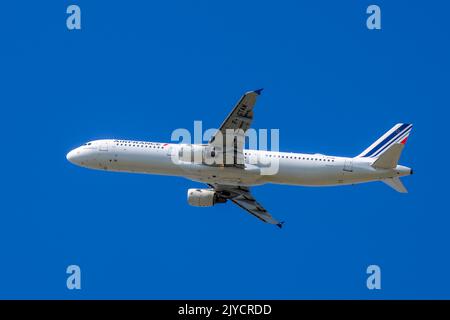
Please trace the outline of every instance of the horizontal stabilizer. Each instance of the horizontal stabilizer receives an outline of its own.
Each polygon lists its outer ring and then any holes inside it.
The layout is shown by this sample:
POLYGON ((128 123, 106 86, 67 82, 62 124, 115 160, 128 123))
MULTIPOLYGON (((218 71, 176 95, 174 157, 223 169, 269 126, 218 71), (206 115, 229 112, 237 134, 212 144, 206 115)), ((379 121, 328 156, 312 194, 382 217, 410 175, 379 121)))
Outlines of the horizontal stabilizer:
POLYGON ((398 163, 401 153, 404 147, 404 144, 398 143, 394 143, 396 144, 393 144, 372 163, 373 168, 387 169, 391 169, 396 167, 398 163))
POLYGON ((395 177, 396 178, 391 178, 383 179, 382 181, 389 186, 398 192, 403 193, 408 193, 407 189, 405 187, 399 178, 395 177))

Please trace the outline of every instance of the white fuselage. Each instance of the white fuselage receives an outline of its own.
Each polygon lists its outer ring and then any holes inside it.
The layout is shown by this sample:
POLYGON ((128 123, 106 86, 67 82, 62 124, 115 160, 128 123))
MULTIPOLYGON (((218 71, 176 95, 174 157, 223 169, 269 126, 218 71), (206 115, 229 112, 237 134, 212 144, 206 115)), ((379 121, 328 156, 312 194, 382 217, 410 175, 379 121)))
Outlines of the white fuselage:
POLYGON ((388 178, 406 176, 412 173, 410 168, 398 165, 395 169, 376 169, 371 166, 373 159, 369 158, 351 158, 331 156, 316 154, 308 154, 254 150, 244 150, 245 156, 245 169, 231 167, 215 166, 180 160, 174 157, 182 146, 178 144, 131 141, 126 140, 97 140, 88 143, 71 151, 67 154, 67 159, 74 164, 88 168, 111 171, 179 176, 196 181, 212 184, 237 185, 250 186, 268 183, 309 186, 327 186, 359 183, 380 180, 388 178), (264 173, 267 167, 276 168, 276 170, 268 170, 264 173))

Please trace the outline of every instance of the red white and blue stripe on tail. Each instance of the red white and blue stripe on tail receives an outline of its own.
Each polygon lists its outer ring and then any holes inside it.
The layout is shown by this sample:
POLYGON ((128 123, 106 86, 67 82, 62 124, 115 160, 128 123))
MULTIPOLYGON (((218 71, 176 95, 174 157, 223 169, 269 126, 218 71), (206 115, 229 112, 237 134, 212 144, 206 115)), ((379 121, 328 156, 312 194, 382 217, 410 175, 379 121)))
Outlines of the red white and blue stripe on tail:
POLYGON ((370 146, 360 154, 356 157, 364 157, 377 158, 387 150, 392 144, 398 143, 405 144, 410 133, 412 129, 413 124, 402 123, 397 124, 382 136, 370 146))

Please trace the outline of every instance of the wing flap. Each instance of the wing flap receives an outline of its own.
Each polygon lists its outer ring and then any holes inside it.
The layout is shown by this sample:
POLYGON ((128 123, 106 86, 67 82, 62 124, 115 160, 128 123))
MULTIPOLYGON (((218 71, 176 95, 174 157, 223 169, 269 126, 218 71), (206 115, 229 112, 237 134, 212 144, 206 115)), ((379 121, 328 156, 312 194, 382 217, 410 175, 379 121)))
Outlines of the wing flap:
POLYGON ((264 222, 271 224, 276 225, 281 228, 284 223, 277 220, 259 203, 256 200, 251 193, 248 187, 237 186, 219 185, 209 185, 213 188, 219 193, 221 197, 229 200, 259 219, 264 222))

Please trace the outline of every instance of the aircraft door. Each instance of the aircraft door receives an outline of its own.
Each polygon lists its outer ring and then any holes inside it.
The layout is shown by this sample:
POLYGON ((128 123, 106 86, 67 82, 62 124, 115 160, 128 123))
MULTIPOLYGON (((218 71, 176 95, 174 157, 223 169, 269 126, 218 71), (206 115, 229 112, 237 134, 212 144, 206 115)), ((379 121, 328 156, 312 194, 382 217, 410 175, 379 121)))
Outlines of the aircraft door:
POLYGON ((170 158, 173 156, 174 148, 172 145, 169 145, 167 148, 167 150, 166 155, 170 158))
POLYGON ((108 143, 106 142, 101 142, 100 145, 99 150, 102 151, 108 151, 108 143))
POLYGON ((343 170, 347 172, 353 172, 353 161, 349 159, 344 161, 344 166, 343 170))

